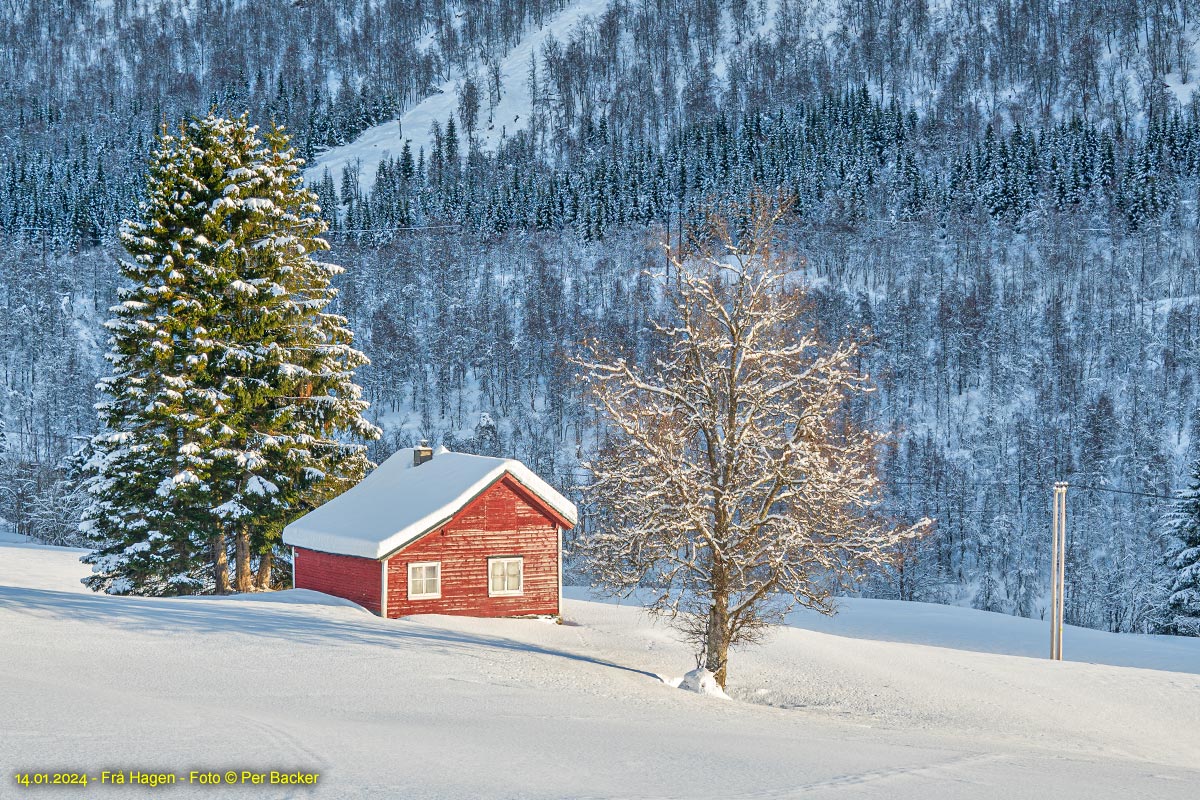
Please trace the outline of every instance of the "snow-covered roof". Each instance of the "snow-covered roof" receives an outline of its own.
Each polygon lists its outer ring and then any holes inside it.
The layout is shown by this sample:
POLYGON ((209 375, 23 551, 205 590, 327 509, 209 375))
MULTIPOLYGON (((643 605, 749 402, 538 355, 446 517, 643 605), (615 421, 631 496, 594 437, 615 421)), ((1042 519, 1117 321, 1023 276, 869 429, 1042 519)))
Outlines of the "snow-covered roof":
POLYGON ((412 448, 405 448, 392 455, 357 485, 287 526, 283 533, 284 544, 332 553, 380 559, 433 530, 452 517, 482 491, 507 474, 573 526, 577 520, 577 507, 519 461, 452 452, 440 448, 433 458, 414 468, 412 448))

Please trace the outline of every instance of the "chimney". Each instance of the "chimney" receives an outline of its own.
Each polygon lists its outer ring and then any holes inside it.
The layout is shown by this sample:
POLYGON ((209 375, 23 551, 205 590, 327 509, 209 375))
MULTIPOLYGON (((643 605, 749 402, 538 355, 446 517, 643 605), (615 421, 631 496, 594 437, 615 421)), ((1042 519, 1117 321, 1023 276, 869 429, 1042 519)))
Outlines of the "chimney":
POLYGON ((430 460, 433 456, 433 452, 426 440, 422 440, 419 446, 413 448, 413 466, 416 467, 430 460))

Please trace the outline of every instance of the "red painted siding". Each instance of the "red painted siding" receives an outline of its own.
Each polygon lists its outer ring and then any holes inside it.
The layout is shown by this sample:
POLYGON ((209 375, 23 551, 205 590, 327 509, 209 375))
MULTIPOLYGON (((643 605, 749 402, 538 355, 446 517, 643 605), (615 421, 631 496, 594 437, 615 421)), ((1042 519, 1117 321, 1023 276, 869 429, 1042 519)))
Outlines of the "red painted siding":
POLYGON ((326 553, 300 548, 295 548, 295 584, 297 588, 310 589, 350 600, 377 614, 381 607, 380 603, 382 574, 380 562, 373 559, 326 553))
POLYGON ((510 477, 506 476, 483 492, 441 528, 422 537, 388 559, 388 617, 425 613, 450 614, 489 617, 559 613, 559 541, 557 524, 532 496, 510 477), (508 597, 488 597, 488 557, 523 556, 523 595, 508 597), (437 599, 408 600, 408 563, 436 561, 441 563, 441 597, 437 599))

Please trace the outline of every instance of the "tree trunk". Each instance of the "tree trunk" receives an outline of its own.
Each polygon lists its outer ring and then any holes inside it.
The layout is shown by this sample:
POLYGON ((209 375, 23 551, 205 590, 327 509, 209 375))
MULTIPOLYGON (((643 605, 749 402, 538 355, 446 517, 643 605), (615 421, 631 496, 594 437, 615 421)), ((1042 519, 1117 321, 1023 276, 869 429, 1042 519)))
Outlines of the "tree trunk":
POLYGON ((706 649, 705 668, 714 674, 715 679, 721 688, 725 689, 727 674, 727 661, 730 636, 728 596, 719 595, 714 597, 710 611, 706 636, 706 649))
POLYGON ((254 589, 250 561, 251 557, 250 550, 249 533, 246 528, 240 527, 235 535, 235 588, 237 592, 249 592, 254 589))
POLYGON ((210 542, 215 585, 216 594, 228 594, 231 590, 229 576, 225 537, 223 532, 213 536, 210 542))
POLYGON ((255 579, 255 589, 259 591, 269 591, 271 588, 271 577, 273 565, 273 554, 270 550, 260 555, 259 565, 255 579))

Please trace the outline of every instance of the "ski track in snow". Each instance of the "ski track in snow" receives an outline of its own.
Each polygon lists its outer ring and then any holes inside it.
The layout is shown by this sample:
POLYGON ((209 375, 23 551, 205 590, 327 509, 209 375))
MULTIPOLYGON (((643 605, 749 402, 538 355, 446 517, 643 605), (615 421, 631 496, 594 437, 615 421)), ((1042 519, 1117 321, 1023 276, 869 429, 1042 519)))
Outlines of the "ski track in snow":
MULTIPOLYGON (((5 709, 0 761, 11 771, 54 769, 104 770, 274 769, 316 771, 322 776, 316 788, 254 788, 245 797, 415 798, 821 798, 1034 797, 1078 798, 1183 797, 1200 782, 1200 641, 1067 629, 1066 654, 1094 662, 1051 662, 1033 655, 1047 639, 1044 623, 966 609, 850 599, 834 619, 798 612, 762 646, 734 651, 728 701, 672 689, 657 674, 680 675, 695 665, 687 646, 634 605, 593 601, 578 589, 565 602, 566 623, 425 616, 383 621, 347 602, 306 590, 227 598, 117 598, 93 595, 80 585, 79 550, 0 543, 0 707, 5 709)), ((106 786, 56 797, 145 797, 146 789, 106 786)), ((210 787, 176 785, 170 796, 221 796, 210 787)), ((18 796, 8 774, 0 777, 0 797, 18 796)))
MULTIPOLYGON (((414 161, 423 147, 427 159, 432 146, 431 125, 435 121, 442 127, 453 115, 456 126, 462 126, 457 114, 459 84, 469 76, 457 76, 437 86, 438 91, 406 111, 399 119, 385 122, 367 129, 351 143, 330 149, 318 155, 313 166, 304 172, 310 186, 319 181, 327 168, 338 185, 344 167, 360 162, 359 186, 365 196, 373 185, 378 164, 386 158, 400 156, 405 139, 409 141, 414 161)), ((518 44, 505 54, 500 63, 501 83, 501 99, 488 121, 485 75, 479 75, 481 99, 476 135, 480 148, 492 150, 505 138, 524 128, 531 109, 531 98, 526 78, 532 54, 541 52, 542 45, 552 36, 564 43, 575 26, 586 17, 601 15, 607 6, 607 0, 579 0, 561 11, 539 28, 530 29, 518 44)), ((460 152, 466 152, 465 131, 460 130, 460 152)))
MULTIPOLYGON (((409 140, 414 160, 422 147, 428 158, 432 142, 430 127, 435 120, 442 127, 452 115, 457 120, 457 92, 466 75, 457 75, 437 86, 435 92, 403 113, 400 118, 368 128, 350 143, 321 152, 304 175, 311 186, 317 182, 327 168, 337 184, 344 167, 360 163, 359 186, 364 195, 371 191, 378 165, 386 156, 399 157, 404 141, 409 140)), ((527 77, 531 54, 540 54, 543 45, 551 35, 565 44, 576 25, 587 17, 600 17, 608 6, 607 0, 576 0, 539 27, 528 30, 520 42, 500 59, 500 101, 488 116, 485 64, 477 64, 481 103, 476 133, 477 144, 484 150, 494 150, 502 140, 525 128, 532 107, 527 77)), ((1178 70, 1161 76, 1161 84, 1185 107, 1200 84, 1200 67, 1191 69, 1186 83, 1178 70)), ((827 42, 835 41, 840 18, 833 6, 817 4, 812 10, 810 35, 818 35, 827 42)), ((760 20, 747 32, 747 36, 772 37, 780 0, 764 0, 753 7, 760 20)), ((723 85, 727 79, 729 54, 746 45, 737 43, 727 23, 722 27, 725 39, 712 65, 714 78, 723 85)), ((1200 63, 1200 26, 1192 25, 1188 27, 1192 64, 1200 63)), ((938 0, 929 7, 930 16, 940 20, 950 15, 953 3, 938 0)), ((1008 104, 1014 101, 1016 88, 1011 86, 1001 97, 1008 104)), ((1141 93, 1129 74, 1122 76, 1135 94, 1141 93)), ((460 152, 466 152, 465 132, 460 130, 460 152)), ((925 107, 918 92, 911 100, 916 107, 925 107)), ((1118 58, 1118 51, 1109 49, 1107 60, 1118 58)), ((431 33, 421 41, 431 42, 431 33)))

